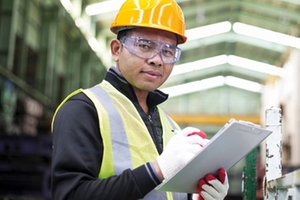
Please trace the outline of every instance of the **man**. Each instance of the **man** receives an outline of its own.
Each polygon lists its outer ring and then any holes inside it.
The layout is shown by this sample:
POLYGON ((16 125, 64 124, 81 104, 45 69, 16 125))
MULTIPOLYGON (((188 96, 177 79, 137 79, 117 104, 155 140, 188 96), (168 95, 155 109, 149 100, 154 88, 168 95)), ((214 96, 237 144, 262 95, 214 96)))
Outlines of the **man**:
MULTIPOLYGON (((199 129, 187 127, 174 136, 173 130, 179 130, 179 126, 165 113, 157 105, 167 100, 168 95, 156 89, 167 80, 180 55, 180 49, 176 46, 185 42, 186 38, 184 34, 184 18, 181 10, 174 0, 127 0, 120 9, 111 27, 112 32, 117 33, 117 39, 113 39, 110 44, 112 57, 116 63, 115 67, 110 68, 105 78, 100 84, 88 89, 75 91, 64 100, 55 113, 52 126, 53 134, 52 189, 53 199, 58 200, 68 199, 73 200, 119 200, 152 199, 184 200, 191 199, 191 195, 179 193, 159 192, 154 189, 160 183, 171 176, 206 144, 206 140, 198 135, 199 129)), ((226 171, 223 176, 226 182, 213 178, 208 180, 202 179, 199 190, 202 196, 208 200, 216 199, 221 200, 227 195, 228 185, 226 171)), ((194 199, 202 198, 197 194, 193 194, 194 199)))

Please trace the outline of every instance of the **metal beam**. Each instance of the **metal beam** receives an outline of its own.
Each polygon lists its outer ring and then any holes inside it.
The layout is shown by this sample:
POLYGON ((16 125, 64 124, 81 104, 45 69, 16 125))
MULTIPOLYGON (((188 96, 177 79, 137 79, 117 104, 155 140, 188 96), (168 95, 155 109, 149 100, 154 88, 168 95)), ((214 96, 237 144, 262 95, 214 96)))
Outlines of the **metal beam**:
POLYGON ((28 84, 23 80, 6 69, 0 65, 0 75, 10 80, 18 88, 33 98, 38 101, 46 107, 51 109, 55 108, 52 100, 37 90, 33 87, 28 84))
POLYGON ((287 33, 287 29, 290 29, 293 25, 297 25, 298 20, 300 16, 299 11, 300 7, 294 6, 293 8, 290 6, 272 2, 247 0, 233 0, 229 1, 212 1, 197 3, 186 3, 182 4, 182 8, 185 15, 186 21, 186 25, 187 29, 195 27, 202 26, 213 23, 226 20, 232 21, 240 21, 237 19, 245 18, 245 16, 252 18, 252 22, 255 22, 255 24, 259 24, 263 27, 277 31, 287 33))
POLYGON ((261 123, 261 119, 260 115, 238 115, 234 114, 230 115, 204 115, 200 114, 202 115, 181 114, 169 113, 170 117, 180 125, 181 124, 185 124, 183 125, 190 124, 195 124, 214 125, 221 125, 221 126, 228 122, 231 118, 233 118, 237 120, 249 121, 256 124, 260 124, 261 123))

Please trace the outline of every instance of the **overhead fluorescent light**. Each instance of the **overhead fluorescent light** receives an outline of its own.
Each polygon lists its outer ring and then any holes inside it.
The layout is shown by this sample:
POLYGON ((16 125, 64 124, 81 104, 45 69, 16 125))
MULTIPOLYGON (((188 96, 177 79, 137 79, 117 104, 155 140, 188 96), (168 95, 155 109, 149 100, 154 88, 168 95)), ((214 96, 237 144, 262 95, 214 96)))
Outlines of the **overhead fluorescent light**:
POLYGON ((81 27, 84 25, 84 20, 81 18, 76 18, 75 21, 76 26, 80 28, 81 27))
POLYGON ((258 72, 267 74, 281 77, 285 76, 286 72, 286 70, 282 68, 276 66, 261 62, 241 57, 233 55, 219 55, 221 56, 217 56, 203 59, 174 66, 174 68, 171 74, 171 76, 173 76, 197 70, 200 70, 224 64, 229 64, 234 66, 239 67, 258 72))
POLYGON ((229 64, 239 67, 244 68, 255 71, 267 74, 276 76, 281 77, 285 76, 286 72, 286 70, 282 68, 276 66, 261 62, 245 58, 233 55, 229 55, 227 58, 228 65, 229 64))
POLYGON ((117 11, 125 1, 126 0, 108 0, 110 1, 106 1, 89 5, 87 6, 85 10, 87 14, 87 15, 91 16, 106 13, 114 11, 117 11))
POLYGON ((101 47, 102 48, 100 44, 96 38, 92 37, 88 39, 88 42, 93 51, 98 52, 96 51, 100 51, 101 47))
POLYGON ((172 71, 171 76, 177 75, 193 71, 197 70, 201 70, 203 69, 212 67, 220 65, 227 63, 227 55, 222 55, 218 56, 207 58, 201 60, 197 60, 192 62, 185 63, 180 65, 176 65, 172 71))
POLYGON ((188 37, 187 41, 190 41, 202 38, 220 34, 228 32, 231 30, 231 23, 228 21, 223 21, 225 22, 221 22, 204 26, 199 27, 187 30, 186 33, 187 39, 188 37))
POLYGON ((161 89, 164 92, 170 95, 169 96, 169 97, 173 97, 191 93, 198 91, 205 90, 217 87, 224 85, 225 81, 224 77, 222 76, 216 76, 218 77, 214 77, 197 81, 187 83, 169 87, 161 89))
POLYGON ((170 98, 188 94, 191 93, 210 89, 223 86, 226 85, 253 92, 260 93, 262 92, 263 87, 261 84, 243 79, 231 76, 218 76, 210 78, 209 78, 197 81, 187 83, 169 87, 165 88, 163 88, 160 90, 168 94, 170 98))
POLYGON ((63 6, 67 11, 67 12, 71 12, 73 9, 73 5, 71 1, 69 0, 60 0, 60 1, 63 6))
POLYGON ((254 92, 258 92, 258 93, 262 92, 262 85, 256 82, 251 81, 239 78, 232 76, 226 76, 225 79, 225 84, 230 86, 254 92))
POLYGON ((275 43, 300 49, 300 38, 277 32, 265 29, 250 25, 245 24, 238 22, 237 22, 233 24, 233 31, 239 34, 245 35, 251 37, 275 43))
POLYGON ((283 1, 288 2, 293 4, 300 5, 300 2, 297 0, 280 0, 283 1))
MULTIPOLYGON (((126 0, 109 0, 105 1, 93 4, 87 6, 85 10, 86 10, 87 15, 92 16, 92 15, 96 15, 110 12, 119 10, 119 9, 121 6, 125 1, 126 0)), ((178 0, 175 2, 180 3, 190 1, 192 0, 178 0)))

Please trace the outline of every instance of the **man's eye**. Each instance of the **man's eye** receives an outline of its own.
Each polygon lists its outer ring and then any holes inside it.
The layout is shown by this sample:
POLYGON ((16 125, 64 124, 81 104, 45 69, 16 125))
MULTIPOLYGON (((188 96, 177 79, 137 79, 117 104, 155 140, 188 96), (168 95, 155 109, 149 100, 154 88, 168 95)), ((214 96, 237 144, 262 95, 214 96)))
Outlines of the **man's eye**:
POLYGON ((146 50, 148 51, 153 49, 153 43, 151 41, 147 40, 140 40, 137 42, 137 46, 141 49, 146 50))
POLYGON ((168 48, 164 48, 163 50, 162 48, 162 51, 165 56, 170 56, 168 57, 174 56, 175 52, 173 49, 168 48))
POLYGON ((148 50, 151 48, 148 44, 144 43, 139 43, 138 46, 139 47, 143 49, 148 50))

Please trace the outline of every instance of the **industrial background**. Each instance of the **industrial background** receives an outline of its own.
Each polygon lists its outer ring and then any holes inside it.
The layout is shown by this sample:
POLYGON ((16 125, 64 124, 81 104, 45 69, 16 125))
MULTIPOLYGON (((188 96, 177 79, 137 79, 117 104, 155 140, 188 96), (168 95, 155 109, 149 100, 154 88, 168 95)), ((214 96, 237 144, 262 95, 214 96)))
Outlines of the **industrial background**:
MULTIPOLYGON (((195 126, 205 131, 211 138, 223 124, 231 118, 253 122, 265 126, 265 110, 273 106, 281 108, 283 137, 282 144, 282 166, 284 174, 300 167, 300 81, 300 0, 177 0, 185 15, 188 42, 178 47, 182 49, 181 59, 175 66, 170 78, 160 89, 170 94, 170 99, 161 106, 182 126, 195 126)), ((0 118, 0 200, 38 199, 43 200, 51 199, 50 188, 51 142, 50 124, 55 109, 63 98, 76 89, 90 87, 100 82, 105 75, 107 69, 114 64, 109 52, 109 42, 114 36, 108 29, 123 0, 0 0, 0 118)), ((246 162, 242 160, 229 171, 230 186, 229 199, 242 199, 243 168, 246 162)), ((263 144, 258 149, 259 155, 257 159, 257 199, 262 199, 262 181, 264 174, 264 149, 263 144)))

